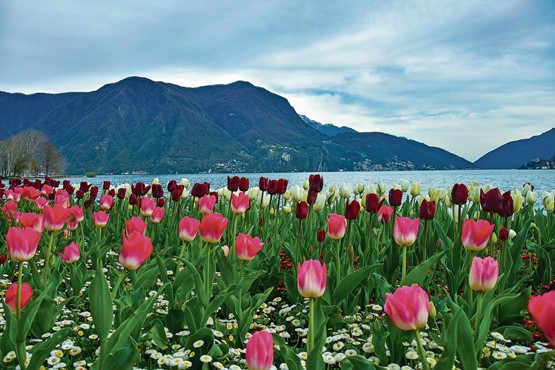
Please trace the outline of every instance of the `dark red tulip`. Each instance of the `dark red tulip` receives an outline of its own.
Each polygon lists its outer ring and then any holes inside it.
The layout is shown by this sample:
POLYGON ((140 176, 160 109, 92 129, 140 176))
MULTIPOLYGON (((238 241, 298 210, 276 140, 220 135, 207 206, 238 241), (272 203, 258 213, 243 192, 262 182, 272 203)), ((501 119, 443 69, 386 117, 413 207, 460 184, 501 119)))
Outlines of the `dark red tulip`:
POLYGON ((262 191, 267 191, 269 180, 268 178, 264 177, 260 177, 259 182, 259 189, 262 191))
POLYGON ((206 182, 203 183, 195 183, 191 191, 191 194, 193 197, 200 198, 210 193, 210 183, 206 182))
POLYGON ((423 200, 420 207, 419 217, 424 220, 430 221, 434 218, 436 210, 435 203, 435 201, 428 201, 424 198, 423 200))
POLYGON ((497 213, 502 217, 510 217, 513 215, 514 211, 514 203, 509 191, 508 191, 504 193, 503 193, 501 202, 500 209, 497 213))
POLYGON ((234 192, 238 190, 239 189, 239 185, 240 179, 238 176, 231 177, 227 176, 227 189, 232 192, 234 192))
POLYGON ((79 199, 83 199, 84 195, 84 191, 80 189, 80 191, 79 189, 76 193, 76 198, 79 199))
POLYGON ((55 188, 59 187, 60 183, 60 181, 58 180, 50 179, 50 186, 51 186, 55 188))
POLYGON ((454 184, 452 188, 451 195, 451 202, 454 204, 461 205, 466 203, 468 199, 469 191, 466 185, 464 184, 454 184))
POLYGON ((171 194, 172 201, 177 202, 179 202, 181 198, 182 192, 183 191, 179 189, 175 189, 171 194))
POLYGON ((163 196, 163 189, 162 185, 158 184, 153 184, 151 188, 152 196, 155 198, 162 198, 163 196))
POLYGON ((113 197, 117 196, 116 195, 115 189, 113 188, 109 190, 107 194, 113 197))
POLYGON ((105 191, 110 189, 110 185, 111 185, 110 181, 106 181, 108 180, 104 181, 103 182, 103 187, 102 187, 105 191))
POLYGON ((499 239, 502 241, 504 241, 508 240, 509 234, 507 228, 503 227, 499 232, 499 239))
POLYGON ((308 203, 304 201, 299 201, 296 206, 296 217, 299 219, 306 219, 308 215, 309 209, 308 203))
POLYGON ((83 203, 85 208, 88 208, 94 203, 95 199, 96 198, 90 198, 88 199, 83 203))
POLYGON ((157 207, 163 208, 165 203, 165 200, 162 196, 161 198, 158 198, 157 203, 157 207))
POLYGON ((167 187, 168 192, 171 193, 174 191, 177 184, 176 180, 172 180, 168 182, 167 187))
POLYGON ((276 188, 276 192, 281 195, 282 195, 287 191, 288 181, 287 179, 279 179, 277 182, 276 188))
POLYGON ((90 187, 90 197, 95 198, 98 194, 98 190, 99 190, 97 186, 94 186, 90 187))
POLYGON ((136 205, 138 205, 138 200, 136 195, 135 194, 131 194, 129 198, 129 204, 133 206, 136 205))
POLYGON ((380 199, 378 195, 376 194, 371 193, 366 195, 366 203, 365 208, 367 212, 373 213, 377 213, 380 208, 384 202, 386 200, 384 199, 380 199))
POLYGON ((355 200, 351 202, 347 201, 346 205, 345 214, 345 218, 348 220, 353 220, 357 218, 359 214, 360 210, 360 203, 355 200))
POLYGON ((242 192, 248 191, 249 187, 249 182, 248 178, 244 177, 241 177, 240 179, 239 186, 239 190, 244 191, 242 192))
POLYGON ((389 198, 388 196, 390 206, 400 206, 402 202, 403 193, 402 192, 400 189, 390 189, 389 194, 389 198))
POLYGON ((216 199, 216 203, 218 202, 219 198, 219 196, 217 192, 215 191, 211 192, 210 191, 208 195, 214 196, 216 199))
POLYGON ((325 241, 326 237, 326 231, 323 229, 319 229, 317 232, 317 241, 321 243, 325 241))
POLYGON ((137 182, 136 185, 131 185, 131 189, 132 193, 136 195, 138 197, 144 196, 147 194, 151 187, 150 185, 146 185, 142 182, 137 182))
POLYGON ((66 187, 63 188, 68 192, 69 195, 73 195, 75 191, 75 188, 71 185, 69 185, 66 187))
POLYGON ((318 195, 318 193, 314 191, 310 190, 309 189, 307 199, 307 203, 311 205, 315 203, 318 195))
POLYGON ((117 197, 120 199, 124 199, 126 194, 126 188, 119 188, 117 192, 117 197))
POLYGON ((88 192, 91 186, 92 185, 85 181, 81 181, 83 182, 80 182, 80 190, 82 190, 84 192, 88 192))
POLYGON ((498 188, 494 188, 485 193, 481 188, 480 193, 480 201, 482 209, 486 212, 497 213, 501 211, 503 197, 498 188))
POLYGON ((316 174, 314 175, 310 175, 309 178, 309 190, 313 191, 317 193, 321 192, 323 188, 323 178, 320 174, 316 174))
POLYGON ((268 194, 273 195, 277 193, 277 180, 268 180, 267 186, 266 190, 268 194))
POLYGON ((62 184, 64 189, 68 190, 66 189, 68 188, 66 187, 71 186, 71 184, 70 180, 63 180, 62 184))

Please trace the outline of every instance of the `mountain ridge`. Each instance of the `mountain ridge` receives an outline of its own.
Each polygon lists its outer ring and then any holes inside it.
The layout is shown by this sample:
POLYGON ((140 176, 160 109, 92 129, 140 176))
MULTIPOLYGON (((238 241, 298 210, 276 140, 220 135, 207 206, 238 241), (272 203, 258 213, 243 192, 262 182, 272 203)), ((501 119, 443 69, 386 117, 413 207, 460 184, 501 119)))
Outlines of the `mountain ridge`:
POLYGON ((474 162, 475 167, 486 169, 514 169, 524 167, 530 162, 535 160, 548 159, 555 155, 555 127, 547 131, 529 138, 521 139, 506 143, 487 153, 474 162))
POLYGON ((19 95, 15 102, 9 93, 0 93, 0 133, 3 139, 27 129, 43 131, 67 159, 69 174, 79 174, 88 171, 103 173, 145 172, 150 173, 343 171, 362 169, 438 169, 469 168, 473 165, 464 159, 444 150, 392 135, 379 137, 347 128, 308 122, 300 116, 285 98, 245 81, 239 81, 226 85, 212 85, 193 88, 153 81, 143 77, 129 77, 120 81, 107 84, 94 91, 72 93, 19 95), (410 152, 419 153, 411 159, 410 152))

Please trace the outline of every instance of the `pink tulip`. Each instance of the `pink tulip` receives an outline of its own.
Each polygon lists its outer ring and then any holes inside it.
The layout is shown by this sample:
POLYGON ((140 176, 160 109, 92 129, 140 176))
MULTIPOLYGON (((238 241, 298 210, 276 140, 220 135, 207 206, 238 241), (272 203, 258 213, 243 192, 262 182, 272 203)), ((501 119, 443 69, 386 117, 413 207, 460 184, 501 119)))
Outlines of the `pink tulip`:
POLYGON ((23 229, 15 227, 10 227, 6 235, 6 240, 7 246, 11 260, 16 262, 27 261, 31 259, 35 254, 42 234, 37 233, 33 228, 27 227, 23 229))
POLYGON ((96 211, 98 212, 94 212, 92 216, 95 227, 101 228, 106 226, 110 215, 106 213, 103 211, 96 211))
POLYGON ((20 196, 27 200, 32 201, 33 201, 39 197, 40 197, 41 193, 39 190, 31 186, 24 186, 21 191, 20 196))
POLYGON ((192 218, 186 215, 179 223, 179 236, 182 241, 190 242, 195 239, 199 228, 200 221, 196 219, 192 218))
POLYGON ((461 238, 463 246, 468 250, 473 251, 479 251, 483 249, 486 245, 494 229, 494 225, 491 225, 488 221, 484 220, 475 221, 470 219, 466 219, 463 226, 461 238))
POLYGON ((327 269, 326 265, 317 260, 307 260, 302 265, 298 264, 297 281, 298 291, 304 298, 317 298, 323 295, 326 287, 327 269))
POLYGON ((242 192, 237 194, 232 194, 231 199, 231 208, 233 213, 236 214, 244 214, 250 207, 250 200, 248 195, 242 192))
MULTIPOLYGON (((6 291, 5 296, 5 300, 6 304, 13 313, 17 312, 17 296, 18 284, 19 283, 15 282, 10 285, 6 291)), ((33 294, 31 285, 27 283, 22 283, 21 288, 20 306, 20 310, 22 310, 32 297, 33 294)))
POLYGON ((199 230, 201 239, 206 242, 211 243, 215 243, 219 242, 223 234, 228 223, 228 219, 224 217, 219 213, 213 213, 211 214, 206 214, 201 221, 199 225, 199 230))
POLYGON ((388 224, 393 214, 394 210, 392 207, 388 206, 381 206, 378 211, 377 213, 379 222, 384 222, 382 223, 388 224))
POLYGON ((131 220, 126 220, 125 223, 125 234, 128 236, 132 234, 133 232, 137 232, 141 234, 141 235, 145 235, 146 231, 147 225, 140 217, 135 216, 130 219, 131 220))
POLYGON ((153 247, 151 239, 138 232, 133 232, 127 237, 123 236, 123 243, 119 258, 119 261, 122 266, 129 270, 135 270, 139 267, 149 258, 153 251, 153 247))
POLYGON ((35 200, 35 206, 37 210, 42 210, 44 206, 48 204, 49 202, 46 198, 40 197, 35 200))
POLYGON ((165 212, 164 208, 158 207, 156 207, 150 217, 152 222, 157 224, 161 222, 163 220, 165 212))
POLYGON ((41 188, 41 194, 48 195, 52 194, 54 190, 53 187, 47 184, 44 184, 41 188))
POLYGON ((37 233, 41 234, 44 230, 44 223, 43 216, 42 214, 30 213, 24 213, 20 215, 19 223, 20 221, 21 226, 26 227, 24 228, 30 227, 34 229, 37 233))
POLYGON ((113 206, 114 200, 113 202, 113 197, 107 194, 100 196, 100 208, 103 210, 110 210, 113 206))
POLYGON ((149 217, 151 216, 156 206, 156 202, 154 199, 150 198, 142 198, 140 202, 140 214, 144 216, 149 217))
POLYGON ((60 190, 58 191, 57 191, 54 197, 54 203, 60 205, 65 208, 69 208, 70 206, 70 197, 66 190, 60 190))
POLYGON ((79 206, 77 205, 73 205, 75 206, 70 207, 73 217, 72 221, 80 222, 84 220, 84 213, 83 209, 79 206))
POLYGON ((199 208, 202 213, 205 214, 209 214, 213 212, 215 205, 217 201, 216 197, 213 195, 204 195, 203 197, 199 198, 198 203, 199 208))
POLYGON ((338 240, 343 238, 345 234, 347 224, 345 216, 333 213, 327 218, 328 228, 328 233, 331 239, 338 240))
POLYGON ((50 231, 57 231, 62 229, 73 213, 70 209, 66 208, 59 204, 55 204, 54 206, 45 205, 43 208, 44 222, 44 226, 45 230, 50 231))
POLYGON ((482 258, 478 257, 474 257, 471 265, 469 277, 469 285, 474 291, 483 292, 488 292, 494 288, 498 278, 499 270, 498 262, 494 259, 490 257, 482 258))
POLYGON ((531 297, 528 305, 528 309, 532 317, 552 345, 555 345, 555 321, 554 317, 555 307, 555 289, 541 295, 531 297))
POLYGON ((398 245, 407 247, 413 245, 416 240, 418 234, 419 226, 419 218, 412 219, 407 217, 396 217, 393 232, 394 239, 398 245))
POLYGON ((258 237, 253 238, 251 235, 239 233, 236 239, 235 249, 237 254, 238 258, 245 261, 249 261, 255 257, 259 252, 264 244, 260 240, 258 237))
POLYGON ((58 252, 58 254, 65 262, 70 263, 76 262, 80 257, 80 248, 78 244, 74 242, 65 247, 63 253, 58 252))
POLYGON ((245 354, 247 365, 249 370, 268 370, 272 367, 274 352, 272 335, 266 331, 259 331, 254 333, 248 341, 246 347, 246 356, 245 354))
POLYGON ((402 330, 416 330, 425 327, 429 316, 429 296, 419 285, 414 284, 411 286, 404 286, 399 288, 392 294, 386 292, 386 302, 384 308, 385 311, 395 326, 402 330))

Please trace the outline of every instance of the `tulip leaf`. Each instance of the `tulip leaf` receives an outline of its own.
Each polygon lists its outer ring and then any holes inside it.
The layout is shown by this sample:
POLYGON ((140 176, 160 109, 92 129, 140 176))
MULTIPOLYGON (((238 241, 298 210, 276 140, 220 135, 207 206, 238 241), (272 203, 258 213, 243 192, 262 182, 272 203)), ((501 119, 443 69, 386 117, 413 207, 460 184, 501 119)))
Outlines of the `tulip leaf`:
MULTIPOLYGON (((473 332, 468 317, 459 306, 458 311, 460 316, 457 321, 457 352, 463 369, 477 369, 478 365, 477 358, 477 352, 473 344, 473 332)), ((481 351, 481 347, 480 349, 477 351, 481 351)))
POLYGON ((452 370, 455 361, 458 345, 457 328, 458 330, 459 322, 463 319, 464 311, 459 307, 453 315, 448 324, 447 328, 443 337, 450 338, 443 343, 444 349, 443 353, 441 357, 438 361, 434 369, 439 370, 452 370))
POLYGON ((279 347, 279 351, 275 351, 275 356, 281 356, 285 363, 286 363, 289 370, 303 370, 300 360, 298 356, 291 348, 291 347, 286 344, 284 339, 277 333, 273 333, 273 338, 274 344, 279 347))
POLYGON ((386 368, 378 366, 375 363, 360 355, 356 355, 354 356, 350 356, 345 358, 340 364, 341 369, 350 370, 367 370, 386 369, 386 368))
POLYGON ((512 293, 503 293, 493 299, 485 308, 483 316, 479 326, 477 335, 475 339, 474 346, 476 352, 481 351, 486 341, 487 337, 489 333, 492 320, 492 312, 496 305, 500 304, 506 301, 511 301, 517 298, 519 295, 512 293))
POLYGON ((101 264, 97 263, 96 272, 90 287, 89 300, 91 314, 94 322, 97 334, 101 342, 103 342, 107 339, 110 329, 111 331, 113 320, 113 315, 112 302, 108 285, 105 275, 102 270, 101 264))
POLYGON ((442 253, 437 253, 431 257, 424 261, 419 265, 415 267, 412 271, 408 273, 400 284, 401 286, 405 285, 409 286, 413 284, 423 285, 424 281, 428 275, 430 271, 434 269, 434 267, 441 258, 445 255, 447 251, 440 252, 442 253))
POLYGON ((113 369, 124 370, 132 369, 136 363, 140 360, 140 353, 136 343, 134 339, 128 336, 125 341, 124 345, 118 347, 118 348, 115 352, 111 352, 107 355, 103 361, 104 364, 109 365, 109 368, 113 369))
POLYGON ((30 370, 35 369, 39 369, 42 365, 47 357, 49 356, 51 351, 61 342, 68 337, 71 332, 70 328, 65 328, 55 333, 50 337, 48 339, 33 346, 32 353, 32 357, 30 362, 26 369, 30 370))
POLYGON ((164 349, 168 347, 168 339, 165 332, 163 323, 159 320, 161 319, 157 319, 152 322, 152 327, 150 331, 150 335, 149 336, 154 343, 159 347, 162 349, 164 349))
POLYGON ((346 298, 362 281, 370 276, 371 271, 380 266, 381 264, 378 263, 361 268, 349 274, 342 279, 338 284, 334 290, 333 295, 333 304, 338 304, 346 298))
POLYGON ((181 259, 185 266, 191 271, 193 275, 193 279, 195 286, 195 292, 197 295, 202 306, 202 307, 206 307, 208 303, 208 300, 203 282, 200 274, 196 268, 188 261, 184 259, 181 259))

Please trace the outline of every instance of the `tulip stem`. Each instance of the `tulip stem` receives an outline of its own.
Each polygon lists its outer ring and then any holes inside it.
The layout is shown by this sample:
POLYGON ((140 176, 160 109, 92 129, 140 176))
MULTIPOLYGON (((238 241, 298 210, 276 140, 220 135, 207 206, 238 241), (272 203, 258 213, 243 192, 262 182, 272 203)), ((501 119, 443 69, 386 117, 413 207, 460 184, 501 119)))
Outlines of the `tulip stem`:
POLYGON ((402 273, 401 282, 403 281, 406 275, 407 255, 407 247, 405 246, 403 246, 403 256, 402 269, 402 273))
POLYGON ((422 364, 422 368, 425 370, 429 370, 429 365, 428 365, 426 353, 423 345, 423 341, 419 333, 419 330, 415 330, 415 335, 418 346, 419 356, 422 364))
POLYGON ((307 345, 307 355, 309 358, 311 354, 314 349, 314 345, 315 339, 314 340, 315 332, 315 298, 309 298, 309 327, 307 345))
POLYGON ((113 288, 111 295, 112 301, 116 298, 117 293, 122 282, 125 277, 126 274, 124 273, 120 273, 113 288))
POLYGON ((17 289, 16 304, 16 315, 18 320, 20 319, 21 315, 21 290, 22 282, 23 266, 23 262, 21 261, 19 262, 18 283, 17 289))
POLYGON ((205 283, 205 288, 206 296, 209 300, 211 296, 210 275, 210 270, 211 248, 209 244, 207 247, 206 255, 206 259, 204 268, 205 276, 204 275, 205 283))
POLYGON ((341 279, 341 270, 340 251, 341 241, 339 240, 337 240, 336 255, 336 277, 336 287, 338 286, 339 282, 341 279))
POLYGON ((53 232, 49 234, 49 242, 48 246, 45 251, 44 262, 43 279, 45 283, 46 286, 48 282, 48 276, 50 268, 50 257, 54 240, 54 236, 53 232))
POLYGON ((475 333, 477 333, 479 328, 479 325, 481 321, 481 317, 482 313, 481 314, 483 302, 483 294, 482 292, 478 292, 477 299, 477 307, 475 317, 475 333))

